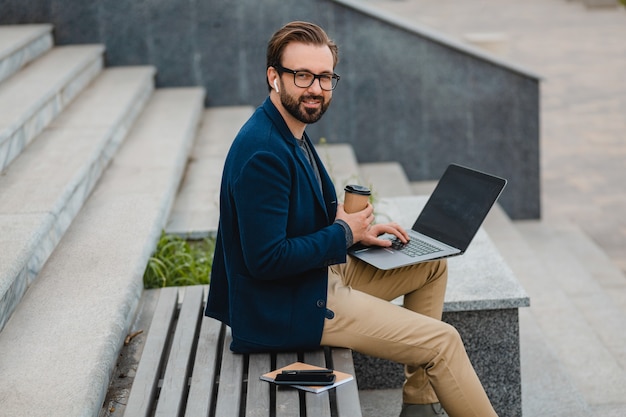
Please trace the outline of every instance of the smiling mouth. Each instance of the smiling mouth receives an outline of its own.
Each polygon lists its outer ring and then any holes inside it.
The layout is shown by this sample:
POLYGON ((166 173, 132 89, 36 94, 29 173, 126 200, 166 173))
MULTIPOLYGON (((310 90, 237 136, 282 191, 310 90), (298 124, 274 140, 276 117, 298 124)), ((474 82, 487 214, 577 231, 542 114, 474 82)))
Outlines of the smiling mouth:
POLYGON ((318 107, 322 104, 323 100, 323 98, 319 97, 313 97, 307 96, 309 97, 303 97, 301 100, 301 104, 302 102, 305 106, 312 107, 318 107))

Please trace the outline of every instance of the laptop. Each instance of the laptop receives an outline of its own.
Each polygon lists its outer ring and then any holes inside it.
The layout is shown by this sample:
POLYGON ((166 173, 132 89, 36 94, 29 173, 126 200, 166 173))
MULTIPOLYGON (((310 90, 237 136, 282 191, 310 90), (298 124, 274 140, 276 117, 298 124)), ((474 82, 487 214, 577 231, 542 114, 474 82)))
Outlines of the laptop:
POLYGON ((407 231, 410 237, 409 243, 403 245, 395 236, 387 234, 381 237, 392 240, 392 246, 385 248, 374 246, 369 247, 359 244, 353 245, 349 250, 349 254, 382 270, 387 270, 422 262, 464 254, 490 210, 502 192, 507 182, 505 179, 452 163, 447 168, 411 229, 407 231))

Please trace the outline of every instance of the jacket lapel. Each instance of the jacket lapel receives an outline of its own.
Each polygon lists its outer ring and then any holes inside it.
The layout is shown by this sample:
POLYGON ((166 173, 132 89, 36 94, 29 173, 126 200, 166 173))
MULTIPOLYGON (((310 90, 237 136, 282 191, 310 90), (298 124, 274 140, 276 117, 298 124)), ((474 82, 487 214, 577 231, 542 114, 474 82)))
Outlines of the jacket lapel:
POLYGON ((290 147, 294 158, 306 174, 310 186, 315 195, 319 205, 324 211, 328 219, 335 216, 337 202, 333 184, 318 156, 316 151, 305 132, 304 138, 311 150, 314 159, 317 164, 319 170, 323 191, 319 186, 313 168, 302 151, 300 150, 296 140, 289 129, 279 112, 268 97, 263 104, 264 109, 290 147), (325 196, 331 197, 329 201, 326 201, 325 196))

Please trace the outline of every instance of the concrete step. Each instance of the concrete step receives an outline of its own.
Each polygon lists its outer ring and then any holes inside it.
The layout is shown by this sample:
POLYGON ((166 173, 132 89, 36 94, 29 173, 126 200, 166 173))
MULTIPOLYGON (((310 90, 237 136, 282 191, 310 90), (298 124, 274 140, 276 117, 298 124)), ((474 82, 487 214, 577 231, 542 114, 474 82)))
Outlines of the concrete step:
POLYGON ((370 187, 375 198, 379 198, 405 196, 414 194, 402 165, 396 162, 381 162, 379 163, 360 163, 359 168, 360 176, 363 180, 365 185, 370 187))
POLYGON ((102 70, 104 46, 99 45, 59 46, 47 53, 0 84, 0 171, 4 170, 22 151, 102 70))
POLYGON ((0 202, 0 251, 2 258, 0 265, 0 330, 28 287, 35 279, 42 266, 85 201, 153 91, 154 68, 148 67, 108 69, 76 99, 11 165, 0 178, 0 188, 2 195, 0 202))
POLYGON ((618 306, 624 311, 626 311, 626 276, 620 267, 614 264, 608 254, 585 233, 578 227, 561 227, 567 225, 562 225, 555 230, 560 239, 567 248, 568 252, 577 259, 595 282, 595 284, 601 287, 614 305, 618 306))
MULTIPOLYGON (((131 324, 143 288, 142 277, 148 260, 164 227, 192 145, 203 104, 204 92, 200 89, 166 89, 155 93, 93 192, 41 271, 37 280, 29 289, 0 335, 0 397, 2 401, 2 415, 40 417, 96 416, 102 407, 109 381, 125 337, 131 324)), ((124 89, 130 89, 129 81, 118 80, 124 89)))
POLYGON ((412 189, 413 194, 418 195, 430 195, 435 188, 438 181, 416 181, 410 183, 411 191, 412 189))
POLYGON ((27 24, 23 25, 10 25, 0 26, 0 82, 11 76, 21 68, 39 56, 52 48, 53 44, 52 33, 52 25, 48 24, 27 24))
POLYGON ((576 241, 568 234, 569 243, 555 243, 555 231, 551 226, 538 222, 512 222, 500 207, 495 207, 485 222, 485 227, 494 242, 530 296, 531 307, 520 312, 521 349, 524 415, 580 416, 599 415, 623 415, 623 398, 624 370, 619 353, 619 348, 612 340, 623 341, 622 331, 615 328, 620 312, 599 289, 576 259, 576 255, 563 246, 588 246, 589 240, 579 234, 576 241), (577 290, 583 301, 571 297, 577 290), (618 335, 616 340, 609 335, 612 330, 618 335), (601 414, 617 410, 618 414, 601 414), (601 320, 607 320, 608 324, 604 325, 601 320), (594 304, 596 300, 601 300, 599 304, 594 304))
POLYGON ((358 162, 352 146, 348 144, 338 144, 322 143, 315 145, 317 151, 330 176, 334 183, 339 201, 343 201, 344 191, 345 186, 349 184, 363 184, 362 180, 359 175, 359 171, 358 162))
POLYGON ((186 172, 166 227, 166 232, 194 239, 202 238, 216 232, 219 218, 219 195, 222 172, 225 158, 232 142, 241 127, 247 120, 253 112, 253 108, 248 106, 218 107, 207 108, 204 112, 200 128, 186 168, 186 172))
POLYGON ((531 298, 531 309, 520 309, 519 315, 520 337, 520 358, 522 378, 522 416, 587 417, 592 415, 589 407, 579 389, 575 385, 561 362, 558 354, 546 341, 546 337, 532 308, 533 302, 531 298))
MULTIPOLYGON (((536 277, 529 291, 535 292, 533 309, 538 323, 550 345, 556 353, 566 372, 591 408, 607 405, 626 407, 623 387, 626 386, 626 335, 623 330, 626 314, 594 279, 586 269, 584 260, 570 251, 567 243, 573 236, 567 231, 576 226, 566 224, 530 222, 516 222, 516 226, 524 238, 533 249, 534 255, 542 265, 541 275, 536 277)), ((587 238, 580 234, 578 238, 587 238)))
POLYGON ((502 255, 528 293, 531 301, 530 307, 520 311, 520 336, 523 416, 547 415, 559 417, 573 416, 577 417, 590 416, 590 411, 588 405, 561 361, 561 357, 546 335, 547 329, 541 325, 544 318, 541 306, 552 304, 550 300, 546 300, 545 291, 541 284, 545 276, 545 268, 515 225, 500 206, 495 206, 485 221, 484 226, 502 255))

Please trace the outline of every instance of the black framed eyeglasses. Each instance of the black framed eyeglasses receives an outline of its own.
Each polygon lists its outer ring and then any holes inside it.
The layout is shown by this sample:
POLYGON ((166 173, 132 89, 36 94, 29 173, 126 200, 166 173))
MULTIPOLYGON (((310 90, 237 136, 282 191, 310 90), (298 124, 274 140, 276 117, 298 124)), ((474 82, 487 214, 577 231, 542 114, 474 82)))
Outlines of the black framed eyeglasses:
POLYGON ((309 88, 314 82, 318 78, 321 89, 326 91, 330 91, 335 89, 340 78, 339 74, 314 74, 306 70, 293 70, 276 64, 275 68, 280 72, 285 72, 293 74, 294 78, 294 83, 297 87, 304 88, 309 88))

